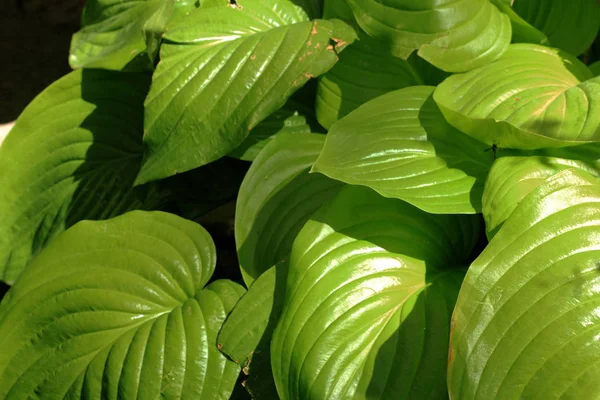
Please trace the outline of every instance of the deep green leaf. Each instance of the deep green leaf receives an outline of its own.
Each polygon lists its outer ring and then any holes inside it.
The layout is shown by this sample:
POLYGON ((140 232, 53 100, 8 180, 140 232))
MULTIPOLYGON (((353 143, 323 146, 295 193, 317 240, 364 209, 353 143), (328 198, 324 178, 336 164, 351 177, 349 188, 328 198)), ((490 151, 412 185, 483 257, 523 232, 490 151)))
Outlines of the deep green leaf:
POLYGON ((248 136, 241 145, 236 148, 229 156, 238 158, 242 160, 253 161, 260 152, 265 146, 269 142, 279 133, 303 133, 307 134, 312 132, 311 126, 309 125, 306 116, 311 112, 303 106, 295 102, 288 102, 285 106, 272 114, 251 130, 248 136))
POLYGON ((148 188, 131 189, 140 166, 142 150, 143 99, 148 90, 149 76, 97 70, 77 70, 54 83, 32 101, 22 114, 0 148, 0 220, 0 279, 12 283, 32 257, 37 253, 57 234, 82 219, 105 219, 133 209, 151 207, 152 190, 148 188))
POLYGON ((574 57, 560 50, 536 45, 524 44, 515 44, 498 60, 487 66, 462 74, 451 76, 438 86, 434 94, 435 99, 447 120, 458 129, 490 145, 495 144, 501 147, 529 149, 567 146, 600 140, 600 78, 593 78, 588 68, 574 57))
POLYGON ((271 370, 270 359, 270 345, 273 331, 280 317, 287 276, 288 263, 282 262, 266 271, 255 280, 246 294, 242 297, 228 317, 222 327, 218 337, 219 349, 237 363, 243 366, 243 372, 248 376, 244 383, 244 385, 254 398, 271 400, 277 398, 277 393, 271 370))
POLYGON ((480 212, 483 187, 487 173, 493 161, 493 152, 486 152, 488 146, 461 133, 447 123, 432 98, 433 87, 417 86, 392 92, 368 102, 333 125, 327 137, 323 150, 312 170, 350 184, 369 186, 386 197, 399 198, 431 213, 469 213, 480 212))
POLYGON ((287 99, 310 79, 329 70, 337 60, 337 53, 356 38, 353 29, 341 21, 308 20, 305 12, 287 0, 239 0, 237 4, 198 9, 171 22, 165 35, 165 41, 161 47, 161 60, 154 74, 151 90, 146 100, 145 134, 144 139, 146 150, 143 167, 136 182, 140 183, 162 178, 206 164, 228 154, 241 144, 255 126, 272 113, 282 107, 287 99))
POLYGON ((73 35, 69 58, 70 65, 74 68, 102 68, 120 70, 129 65, 128 69, 135 68, 150 68, 158 51, 160 38, 173 7, 173 0, 87 0, 82 17, 82 29, 73 35))
POLYGON ((527 194, 541 184, 548 178, 566 169, 573 168, 581 169, 596 176, 600 176, 600 169, 592 163, 574 160, 540 156, 532 157, 503 157, 495 162, 486 181, 483 197, 483 214, 486 224, 487 237, 491 239, 514 210, 527 194))
POLYGON ((491 2, 510 18, 512 29, 512 43, 532 43, 544 45, 548 45, 549 43, 548 39, 545 34, 534 27, 522 18, 512 9, 511 5, 512 1, 510 0, 491 0, 491 2))
POLYGON ((549 44, 554 47, 560 48, 574 55, 579 55, 586 51, 593 42, 600 28, 600 3, 596 0, 579 0, 575 3, 570 0, 514 0, 512 6, 515 12, 528 22, 548 36, 549 44))
POLYGON ((241 286, 230 281, 216 281, 204 288, 215 267, 215 248, 210 236, 201 226, 170 214, 135 211, 107 221, 84 221, 67 230, 40 254, 25 271, 0 305, 0 397, 4 399, 26 399, 42 397, 56 399, 128 399, 185 398, 207 400, 229 398, 240 368, 220 353, 216 345, 217 334, 226 316, 245 291, 241 286))
POLYGON ((311 217, 297 237, 292 252, 282 315, 274 334, 271 349, 272 367, 281 399, 444 399, 447 395, 445 377, 450 316, 465 270, 457 267, 466 263, 478 235, 479 219, 475 216, 437 215, 428 214, 400 200, 383 198, 369 188, 352 186, 342 189, 337 197, 311 217))
POLYGON ((600 61, 597 61, 590 65, 589 64, 589 68, 593 75, 593 76, 597 77, 600 76, 600 61))
POLYGON ((508 17, 502 13, 488 0, 449 0, 424 2, 420 0, 395 0, 385 3, 374 0, 347 0, 360 26, 370 35, 387 43, 392 53, 399 58, 407 59, 411 53, 418 49, 418 55, 442 70, 453 72, 467 71, 487 64, 500 56, 507 48, 511 39, 511 25, 508 17))
POLYGON ((317 158, 325 140, 325 136, 316 134, 281 134, 271 141, 261 152, 252 165, 241 186, 236 207, 235 236, 240 266, 244 280, 248 286, 265 271, 281 261, 287 259, 296 235, 311 215, 324 203, 330 200, 343 184, 319 174, 309 174, 309 170, 317 158))
POLYGON ((600 391, 600 340, 600 273, 598 267, 600 243, 600 185, 596 178, 577 168, 557 173, 532 191, 523 199, 486 248, 469 269, 459 295, 453 316, 448 383, 451 398, 465 400, 544 399, 595 399, 600 391))

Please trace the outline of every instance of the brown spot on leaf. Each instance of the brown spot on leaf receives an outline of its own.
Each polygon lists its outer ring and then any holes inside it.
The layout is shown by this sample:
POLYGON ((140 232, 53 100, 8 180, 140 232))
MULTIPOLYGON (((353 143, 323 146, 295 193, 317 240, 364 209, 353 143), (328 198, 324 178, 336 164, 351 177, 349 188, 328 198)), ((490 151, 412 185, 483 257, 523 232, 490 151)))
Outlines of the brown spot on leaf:
POLYGON ((317 34, 318 33, 317 31, 316 22, 314 22, 312 28, 311 32, 311 36, 313 36, 317 34))
POLYGON ((218 343, 220 344, 217 344, 217 347, 220 351, 222 348, 222 344, 218 343))
POLYGON ((250 58, 251 60, 255 60, 256 59, 256 55, 254 54, 252 54, 250 58))

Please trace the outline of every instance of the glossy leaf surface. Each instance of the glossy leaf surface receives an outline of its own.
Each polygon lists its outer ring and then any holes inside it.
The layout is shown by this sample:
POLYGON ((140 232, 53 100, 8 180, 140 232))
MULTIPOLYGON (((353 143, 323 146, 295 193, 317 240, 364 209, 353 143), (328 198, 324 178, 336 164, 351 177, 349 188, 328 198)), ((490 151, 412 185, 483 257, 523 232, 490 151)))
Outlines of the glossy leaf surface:
POLYGON ((407 59, 411 53, 418 49, 418 55, 442 70, 453 72, 467 71, 487 64, 500 56, 507 48, 511 39, 511 25, 508 17, 502 13, 488 0, 465 0, 461 1, 449 0, 424 2, 420 0, 392 0, 384 2, 373 0, 347 0, 358 23, 369 35, 387 43, 392 53, 399 58, 407 59))
POLYGON ((288 258, 291 247, 296 235, 311 215, 324 203, 330 200, 343 184, 320 174, 309 174, 309 170, 317 158, 325 140, 325 135, 311 134, 281 134, 271 141, 261 152, 252 165, 241 186, 236 206, 235 236, 240 266, 244 280, 248 286, 265 271, 281 261, 288 258))
POLYGON ((31 259, 57 234, 82 219, 106 219, 136 208, 142 208, 148 199, 147 188, 131 189, 140 166, 142 151, 143 100, 148 89, 149 79, 146 75, 94 70, 79 70, 71 73, 52 84, 27 107, 0 148, 0 244, 0 279, 12 283, 31 259))
POLYGON ((384 196, 401 199, 431 213, 473 213, 481 211, 481 197, 486 176, 493 160, 493 154, 485 151, 489 147, 458 131, 447 123, 432 98, 433 87, 417 86, 394 91, 370 101, 333 125, 326 138, 325 146, 312 170, 350 184, 369 186, 384 196))
POLYGON ((77 399, 168 398, 220 399, 229 397, 240 368, 221 354, 216 347, 217 334, 226 316, 245 291, 241 286, 230 281, 218 280, 205 287, 215 267, 215 248, 211 238, 201 226, 170 214, 135 211, 107 221, 84 221, 66 231, 38 256, 6 296, 0 306, 0 396, 4 399, 27 399, 36 397, 77 399))
POLYGON ((271 344, 271 361, 280 399, 357 399, 366 398, 389 399, 442 399, 447 396, 445 377, 450 314, 465 271, 457 267, 467 261, 478 234, 479 219, 474 216, 430 215, 400 200, 384 198, 367 188, 349 186, 341 190, 337 197, 311 217, 294 242, 288 275, 283 311, 271 344))
POLYGON ((272 113, 282 107, 287 99, 310 79, 329 70, 337 60, 337 53, 356 38, 353 29, 341 21, 308 20, 305 11, 286 0, 241 0, 234 5, 225 5, 198 9, 170 23, 161 48, 161 61, 154 74, 151 90, 145 102, 145 152, 144 164, 136 182, 140 183, 162 178, 206 164, 228 154, 241 144, 255 126, 272 113))
POLYGON ((435 90, 434 97, 447 120, 458 129, 490 145, 496 144, 500 147, 530 149, 549 147, 561 147, 600 140, 600 78, 593 78, 588 68, 573 56, 559 50, 531 44, 515 44, 498 60, 488 66, 465 73, 449 77, 435 90))
POLYGON ((102 68, 116 70, 120 70, 133 64, 135 68, 151 68, 153 59, 157 54, 161 35, 173 8, 173 0, 87 0, 82 17, 82 28, 73 36, 69 58, 70 65, 74 68, 102 68))
POLYGON ((594 41, 600 27, 600 4, 595 0, 579 0, 576 4, 569 0, 514 0, 512 4, 513 10, 529 23, 547 35, 550 46, 562 49, 574 55, 579 55, 585 52, 594 41))
POLYGON ((599 318, 600 300, 598 264, 600 244, 600 187, 596 178, 580 170, 572 169, 558 173, 533 190, 523 199, 486 248, 469 269, 461 289, 453 316, 448 381, 450 398, 463 400, 476 399, 486 400, 520 398, 547 400, 560 399, 593 399, 600 393, 600 340, 600 323, 599 318))
POLYGON ((248 376, 244 382, 244 386, 252 396, 252 398, 263 399, 272 399, 277 398, 277 393, 273 379, 270 362, 270 345, 273 332, 280 316, 287 276, 288 264, 284 262, 272 267, 255 280, 246 294, 242 297, 226 320, 218 336, 219 349, 230 358, 242 366, 244 374, 248 376))
POLYGON ((494 163, 486 182, 483 197, 483 214, 486 224, 487 235, 490 240, 527 194, 552 176, 566 169, 578 168, 596 176, 600 176, 600 169, 593 163, 568 159, 540 156, 530 157, 502 157, 494 163))

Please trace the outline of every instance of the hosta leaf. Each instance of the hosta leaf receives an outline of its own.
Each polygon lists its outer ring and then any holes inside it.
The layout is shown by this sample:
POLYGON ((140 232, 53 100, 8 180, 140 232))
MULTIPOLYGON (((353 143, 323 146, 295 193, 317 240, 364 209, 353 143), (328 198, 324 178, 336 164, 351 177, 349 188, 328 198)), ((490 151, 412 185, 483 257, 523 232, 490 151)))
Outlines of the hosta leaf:
POLYGON ((351 27, 340 21, 317 20, 310 22, 302 9, 285 0, 241 0, 234 5, 198 9, 186 16, 176 19, 168 27, 161 50, 161 61, 154 74, 152 86, 146 101, 144 142, 146 146, 145 160, 137 182, 141 183, 165 177, 197 167, 217 159, 238 147, 254 127, 269 115, 283 106, 286 100, 310 78, 326 72, 337 61, 337 52, 354 40, 355 34, 351 27))
POLYGON ((82 219, 106 219, 132 209, 150 206, 146 189, 133 191, 132 185, 141 163, 142 146, 143 100, 148 89, 149 79, 146 75, 94 70, 81 70, 70 73, 51 85, 26 108, 0 148, 0 235, 0 279, 12 283, 32 257, 37 253, 58 233, 82 219))
POLYGON ((597 77, 600 76, 600 61, 598 61, 590 65, 589 66, 590 71, 592 72, 593 76, 597 77))
POLYGON ((273 331, 279 319, 285 288, 288 267, 288 263, 280 263, 266 271, 255 280, 246 294, 242 297, 224 323, 218 337, 219 349, 237 363, 243 366, 243 373, 249 376, 245 381, 244 385, 253 398, 264 399, 273 399, 277 397, 277 393, 272 375, 270 361, 270 345, 273 331))
POLYGON ((241 286, 230 281, 218 280, 204 288, 215 267, 215 248, 210 236, 201 226, 171 214, 135 211, 107 221, 84 221, 66 231, 38 256, 9 292, 0 306, 0 397, 4 399, 27 399, 42 396, 46 398, 97 399, 138 398, 142 399, 169 398, 227 399, 239 374, 239 367, 221 354, 216 347, 217 334, 226 316, 245 291, 241 286))
POLYGON ((600 256, 600 187, 597 179, 583 171, 574 169, 563 171, 549 178, 524 198, 468 271, 453 314, 448 382, 451 399, 486 399, 594 399, 600 392, 600 342, 598 338, 600 331, 599 313, 600 303, 598 260, 600 256))
POLYGON ((294 102, 288 102, 288 104, 272 114, 256 126, 242 144, 233 151, 229 156, 248 161, 253 161, 267 143, 273 139, 276 134, 281 133, 312 133, 311 127, 307 122, 306 116, 311 112, 303 106, 294 102))
POLYGON ((82 16, 82 28, 73 36, 69 58, 70 65, 74 68, 102 68, 120 70, 133 63, 137 67, 151 67, 158 50, 161 34, 173 8, 173 0, 87 0, 82 16))
POLYGON ((513 10, 528 22, 548 36, 549 44, 554 47, 560 48, 574 55, 582 54, 594 41, 600 27, 600 4, 595 0, 580 0, 575 4, 569 0, 514 0, 512 5, 513 10))
POLYGON ((483 195, 483 214, 486 224, 487 236, 491 239, 517 206, 527 194, 541 184, 550 177, 566 169, 573 168, 578 168, 600 177, 600 169, 592 163, 582 161, 542 156, 534 156, 532 157, 503 157, 495 162, 489 174, 483 195))
POLYGON ((282 314, 274 334, 271 349, 272 366, 279 394, 282 399, 437 399, 446 397, 445 375, 450 314, 464 274, 464 269, 447 267, 459 266, 466 262, 478 235, 479 220, 475 216, 437 215, 428 214, 400 200, 383 198, 368 188, 347 187, 332 201, 311 217, 297 237, 293 246, 282 314))
POLYGON ((547 147, 561 147, 600 140, 600 78, 593 78, 588 68, 574 57, 560 50, 529 44, 515 44, 498 60, 488 66, 462 74, 451 76, 438 86, 434 94, 435 99, 447 120, 460 130, 490 145, 495 144, 501 147, 531 149, 547 147))
POLYGON ((423 2, 419 0, 395 0, 384 3, 373 0, 347 0, 358 23, 370 35, 388 43, 392 53, 399 58, 407 59, 412 52, 418 49, 418 55, 442 70, 453 72, 465 71, 485 65, 497 58, 505 51, 511 41, 511 27, 509 18, 487 0, 476 0, 423 2))
MULTIPOLYGON (((367 101, 393 90, 424 83, 410 64, 405 60, 398 59, 390 54, 384 43, 370 37, 359 29, 358 40, 345 49, 336 65, 319 79, 316 106, 317 117, 321 125, 329 129, 333 123, 367 101)), ((353 14, 343 0, 328 0, 325 4, 324 18, 338 18, 350 21, 354 20, 353 14)))
POLYGON ((265 271, 281 261, 287 259, 296 235, 311 215, 324 203, 330 200, 343 184, 319 174, 308 174, 310 169, 322 148, 326 135, 310 134, 281 134, 271 141, 261 152, 252 165, 241 186, 238 197, 235 216, 235 236, 240 266, 244 280, 248 286, 265 271))
POLYGON ((493 154, 485 150, 489 147, 461 133, 447 123, 432 98, 433 87, 419 86, 403 89, 383 95, 365 104, 332 126, 326 138, 325 146, 312 170, 350 184, 369 186, 386 197, 399 198, 431 213, 470 213, 479 212, 481 208, 481 197, 486 176, 493 160, 493 154))
POLYGON ((545 45, 550 44, 545 34, 534 27, 522 18, 512 9, 511 5, 512 1, 510 0, 491 0, 492 3, 497 6, 499 10, 506 14, 510 18, 512 29, 512 43, 533 43, 545 45))

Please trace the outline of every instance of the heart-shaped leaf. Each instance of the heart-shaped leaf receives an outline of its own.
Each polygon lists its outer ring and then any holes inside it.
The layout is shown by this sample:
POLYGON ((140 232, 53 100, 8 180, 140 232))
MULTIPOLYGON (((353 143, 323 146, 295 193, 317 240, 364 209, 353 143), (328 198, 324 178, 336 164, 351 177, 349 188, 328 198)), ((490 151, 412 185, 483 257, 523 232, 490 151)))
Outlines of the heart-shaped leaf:
POLYGON ((161 60, 154 74, 151 90, 146 100, 145 127, 144 139, 146 150, 143 167, 137 179, 138 183, 162 178, 203 165, 231 152, 241 144, 255 126, 269 115, 283 106, 286 100, 309 79, 328 71, 337 62, 337 53, 355 38, 354 30, 342 21, 308 20, 304 11, 287 0, 241 0, 233 4, 199 9, 173 21, 168 27, 161 49, 161 60))
POLYGON ((513 10, 525 20, 548 36, 549 45, 560 48, 574 55, 579 55, 585 52, 594 41, 600 27, 600 3, 596 0, 579 0, 576 4, 569 0, 513 0, 512 5, 513 10))
POLYGON ((218 336, 219 349, 237 363, 243 366, 243 372, 249 377, 244 381, 244 386, 252 396, 252 398, 263 399, 273 399, 277 397, 277 393, 271 370, 270 359, 270 345, 273 332, 280 316, 287 276, 288 263, 282 262, 266 271, 257 279, 253 282, 248 291, 239 301, 226 320, 218 336))
POLYGON ((433 87, 415 86, 389 93, 368 102, 333 125, 326 138, 325 146, 312 170, 350 184, 371 187, 384 196, 401 199, 431 213, 473 213, 481 211, 481 198, 485 179, 493 161, 493 154, 485 150, 489 147, 461 133, 447 123, 432 98, 433 87))
POLYGON ((272 366, 279 394, 282 399, 348 399, 353 398, 408 399, 443 398, 446 394, 445 376, 450 315, 465 271, 455 267, 466 263, 478 235, 479 219, 475 216, 437 215, 428 214, 400 200, 384 198, 368 188, 350 186, 341 190, 337 197, 311 217, 297 237, 293 246, 282 314, 274 334, 271 349, 272 366))
POLYGON ((128 66, 128 69, 137 68, 149 69, 158 51, 160 37, 173 8, 173 0, 87 0, 82 16, 82 29, 73 35, 69 58, 70 65, 74 68, 100 68, 120 70, 128 66))
POLYGON ((217 334, 226 316, 245 291, 241 286, 230 281, 218 280, 205 287, 215 267, 215 247, 208 233, 199 225, 171 214, 135 211, 107 221, 83 221, 63 233, 31 263, 0 305, 0 397, 4 399, 27 399, 42 396, 49 398, 144 399, 167 398, 228 399, 240 369, 217 350, 217 334))
POLYGON ((531 44, 515 44, 498 60, 487 66, 462 74, 451 76, 438 86, 434 94, 434 98, 449 123, 473 137, 490 145, 496 144, 501 147, 529 149, 567 146, 600 140, 600 78, 593 78, 588 68, 576 58, 560 50, 531 44))
POLYGON ((141 163, 142 145, 143 100, 149 86, 149 77, 145 75, 95 70, 73 71, 51 85, 26 108, 0 148, 0 275, 0 279, 12 283, 33 256, 37 253, 57 234, 82 219, 105 219, 133 209, 151 206, 151 192, 146 187, 133 191, 132 186, 141 163))
POLYGON ((374 0, 347 0, 358 23, 369 35, 388 43, 392 53, 399 58, 407 59, 412 52, 418 49, 418 55, 442 70, 453 72, 465 71, 485 65, 497 58, 507 49, 511 39, 511 25, 508 17, 502 13, 488 0, 465 0, 461 1, 449 0, 430 2, 419 0, 395 0, 384 3, 374 0))
POLYGON ((485 220, 488 239, 492 238, 526 195, 550 177, 566 169, 575 168, 581 169, 596 176, 600 176, 600 169, 592 163, 576 160, 539 156, 532 157, 502 157, 494 163, 486 182, 482 200, 483 204, 483 215, 485 220))
POLYGON ((450 398, 463 400, 524 399, 593 399, 600 393, 600 363, 599 319, 600 293, 598 262, 600 255, 600 186, 596 178, 577 168, 563 171, 549 178, 524 198, 468 271, 453 314, 448 381, 450 398))
POLYGON ((279 134, 260 152, 243 181, 238 196, 235 217, 235 236, 240 266, 244 280, 248 286, 264 272, 279 262, 287 258, 296 235, 311 215, 323 204, 335 196, 342 183, 318 174, 308 174, 310 169, 322 148, 326 135, 310 134, 279 134))

